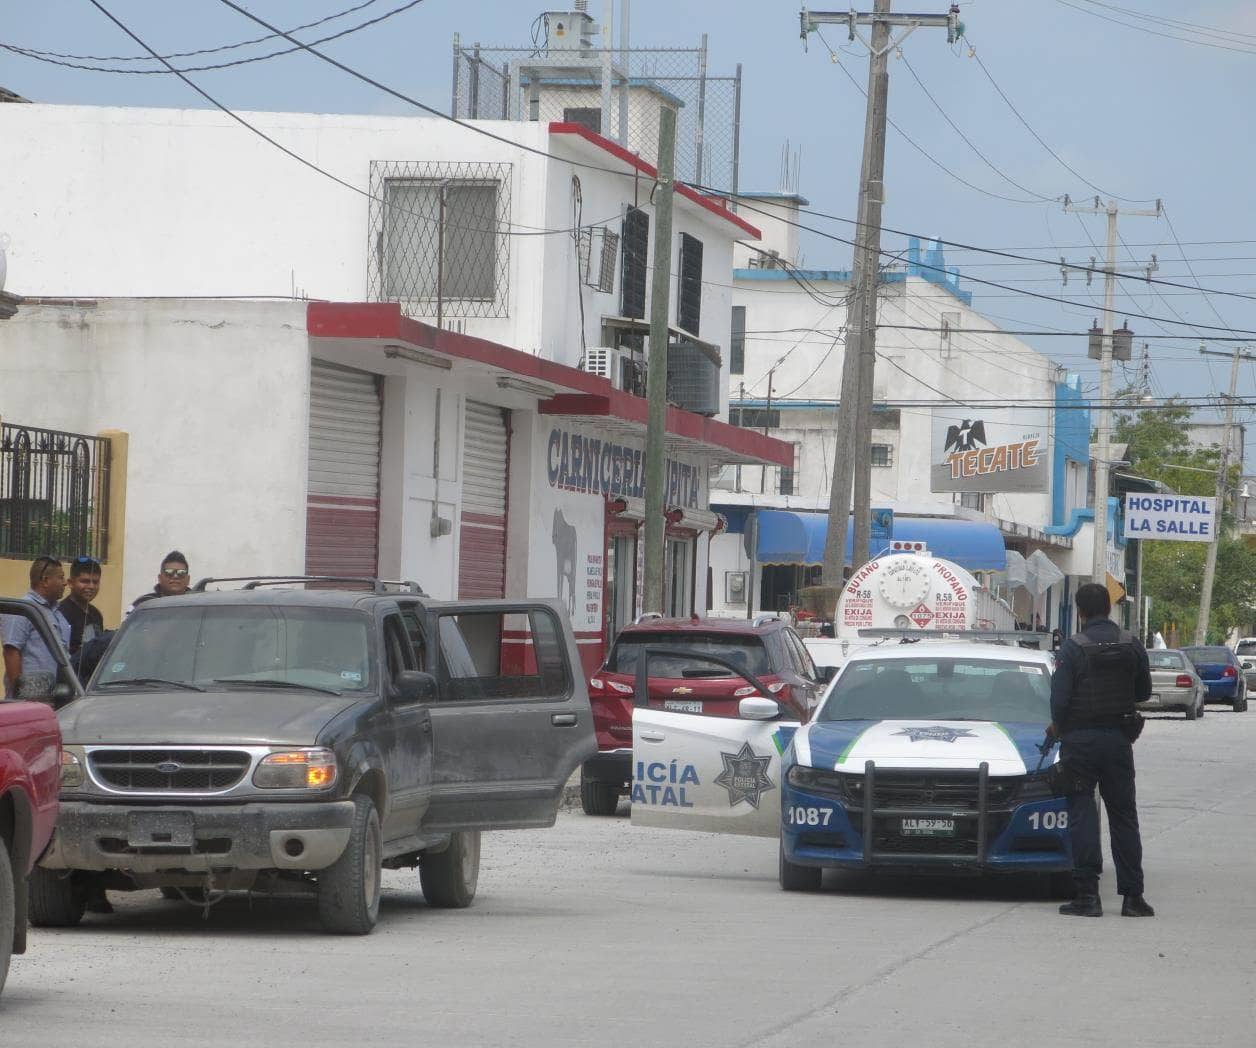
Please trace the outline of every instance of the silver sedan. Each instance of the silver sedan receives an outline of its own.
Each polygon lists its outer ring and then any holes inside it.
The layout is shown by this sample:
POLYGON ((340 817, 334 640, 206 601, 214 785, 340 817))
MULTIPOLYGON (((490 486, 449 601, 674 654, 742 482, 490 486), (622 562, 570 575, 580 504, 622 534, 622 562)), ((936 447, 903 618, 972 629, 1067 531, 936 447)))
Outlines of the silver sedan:
POLYGON ((1148 653, 1152 684, 1152 693, 1148 701, 1139 704, 1139 710, 1179 710, 1185 713, 1186 719, 1193 720, 1203 715, 1207 693, 1206 688, 1189 659, 1180 651, 1173 649, 1152 649, 1148 653))

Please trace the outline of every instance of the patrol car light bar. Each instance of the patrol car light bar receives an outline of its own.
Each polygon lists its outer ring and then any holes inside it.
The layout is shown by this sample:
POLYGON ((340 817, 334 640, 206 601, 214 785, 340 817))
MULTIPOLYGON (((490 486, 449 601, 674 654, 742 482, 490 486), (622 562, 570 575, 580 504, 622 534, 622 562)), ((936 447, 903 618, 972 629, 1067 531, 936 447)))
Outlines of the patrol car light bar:
POLYGON ((1031 642, 1049 642, 1050 634, 1044 631, 1002 630, 943 630, 935 629, 925 630, 910 628, 864 628, 857 631, 860 637, 872 639, 885 639, 900 638, 914 641, 932 639, 958 639, 1004 643, 1031 642))

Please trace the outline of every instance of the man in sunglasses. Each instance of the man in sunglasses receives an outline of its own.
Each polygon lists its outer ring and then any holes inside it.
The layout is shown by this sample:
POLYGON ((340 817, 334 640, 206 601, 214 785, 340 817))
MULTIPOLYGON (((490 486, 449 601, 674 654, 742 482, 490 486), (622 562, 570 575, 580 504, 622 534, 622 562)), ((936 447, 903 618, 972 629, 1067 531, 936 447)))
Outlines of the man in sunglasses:
POLYGON ((59 609, 72 626, 68 650, 72 657, 77 656, 83 645, 105 631, 102 613, 91 603, 99 593, 101 578, 101 565, 96 559, 86 556, 79 556, 71 562, 69 576, 69 594, 60 602, 59 609))
POLYGON ((149 600, 162 597, 182 595, 188 591, 190 580, 187 558, 180 552, 174 549, 163 558, 158 576, 153 590, 137 598, 130 607, 133 608, 149 600))
MULTIPOLYGON (((56 658, 30 621, 24 617, 14 615, 3 617, 3 660, 8 696, 12 698, 50 700, 58 669, 56 658)), ((71 625, 57 607, 66 585, 64 570, 59 560, 48 555, 35 558, 29 573, 31 588, 24 598, 39 608, 63 646, 69 647, 71 625)))

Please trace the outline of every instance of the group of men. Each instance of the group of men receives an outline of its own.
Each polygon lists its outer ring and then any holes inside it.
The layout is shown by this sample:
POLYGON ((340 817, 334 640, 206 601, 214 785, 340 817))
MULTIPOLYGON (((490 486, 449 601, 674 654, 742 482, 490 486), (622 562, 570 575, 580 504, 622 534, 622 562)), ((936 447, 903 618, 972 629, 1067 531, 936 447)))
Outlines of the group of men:
MULTIPOLYGON (((108 641, 102 614, 93 604, 100 590, 102 571, 100 562, 86 555, 70 560, 68 581, 62 561, 52 556, 39 556, 30 567, 30 588, 24 599, 38 609, 85 680, 108 641)), ((30 620, 22 615, 2 616, 4 697, 49 701, 56 683, 58 661, 30 620)), ((154 588, 137 598, 130 607, 152 599, 186 593, 190 583, 188 559, 176 549, 163 558, 154 588)))

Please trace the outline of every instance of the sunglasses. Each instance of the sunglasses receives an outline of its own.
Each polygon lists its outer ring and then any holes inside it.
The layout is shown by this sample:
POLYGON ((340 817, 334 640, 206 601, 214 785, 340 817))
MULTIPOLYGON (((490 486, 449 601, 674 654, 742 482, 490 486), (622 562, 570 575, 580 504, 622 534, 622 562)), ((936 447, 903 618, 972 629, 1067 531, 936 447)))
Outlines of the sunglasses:
POLYGON ((171 578, 186 578, 189 574, 188 568, 161 568, 161 574, 171 578))

